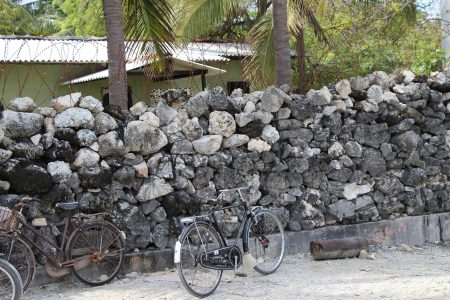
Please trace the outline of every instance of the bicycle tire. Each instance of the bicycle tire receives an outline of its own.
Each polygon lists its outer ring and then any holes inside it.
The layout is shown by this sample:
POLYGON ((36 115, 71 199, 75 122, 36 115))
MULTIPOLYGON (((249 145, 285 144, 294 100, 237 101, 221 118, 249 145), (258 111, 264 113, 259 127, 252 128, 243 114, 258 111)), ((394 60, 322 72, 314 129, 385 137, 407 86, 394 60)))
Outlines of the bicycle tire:
POLYGON ((98 221, 85 224, 82 230, 76 230, 71 236, 68 242, 66 250, 66 256, 68 260, 76 259, 80 259, 72 268, 72 271, 79 280, 84 283, 93 286, 99 286, 108 283, 115 278, 123 266, 125 255, 124 249, 125 242, 121 232, 116 226, 106 221, 98 221), (108 261, 110 266, 107 267, 108 261), (85 259, 81 259, 83 256, 85 259))
MULTIPOLYGON (((20 275, 23 285, 23 290, 25 291, 34 277, 36 268, 36 262, 34 254, 30 247, 28 243, 18 237, 15 241, 12 251, 12 255, 8 261, 16 268, 20 275)), ((0 253, 4 253, 5 255, 9 252, 9 248, 10 242, 13 237, 4 234, 0 234, 0 253)))
MULTIPOLYGON (((218 233, 213 227, 209 227, 207 223, 193 223, 185 228, 181 234, 178 240, 181 244, 180 255, 180 261, 177 265, 177 270, 184 287, 187 289, 190 294, 200 298, 206 297, 212 294, 217 288, 222 278, 223 270, 216 270, 204 268, 192 258, 198 254, 198 249, 201 245, 205 251, 211 250, 217 248, 224 247, 223 243, 218 233), (206 274, 215 274, 215 278, 211 286, 205 288, 205 291, 200 291, 196 288, 197 284, 193 282, 188 282, 187 277, 187 272, 189 266, 193 266, 195 270, 192 281, 195 281, 195 276, 199 270, 206 274), (203 242, 201 230, 210 232, 215 240, 215 244, 211 248, 203 242), (191 248, 190 243, 197 248, 197 252, 193 253, 191 248), (198 243, 199 239, 201 243, 198 243)), ((200 280, 199 283, 206 283, 206 280, 200 280)))
POLYGON ((268 275, 274 273, 279 267, 283 261, 285 250, 285 239, 283 227, 276 214, 266 209, 261 209, 251 220, 250 226, 247 227, 245 234, 247 238, 249 250, 250 254, 256 259, 256 265, 254 266, 254 270, 263 275, 268 275))
POLYGON ((11 263, 7 262, 6 260, 0 259, 0 300, 20 300, 23 294, 23 285, 20 274, 18 272, 11 263))

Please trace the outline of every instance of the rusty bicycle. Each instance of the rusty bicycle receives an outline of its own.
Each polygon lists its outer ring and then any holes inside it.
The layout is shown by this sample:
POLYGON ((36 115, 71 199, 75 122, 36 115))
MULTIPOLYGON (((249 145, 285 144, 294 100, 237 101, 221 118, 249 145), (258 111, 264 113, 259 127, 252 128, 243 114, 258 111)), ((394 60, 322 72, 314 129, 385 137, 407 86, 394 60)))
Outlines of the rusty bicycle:
POLYGON ((38 231, 26 221, 21 211, 30 205, 23 203, 18 203, 11 209, 4 207, 0 207, 0 253, 3 253, 3 258, 11 263, 18 271, 23 282, 24 290, 28 287, 35 274, 36 262, 32 248, 46 257, 45 267, 48 274, 53 277, 60 277, 73 272, 78 279, 84 283, 94 286, 106 284, 116 277, 123 264, 125 254, 124 250, 125 246, 124 235, 117 227, 105 219, 107 213, 85 214, 79 213, 79 203, 74 201, 69 203, 57 203, 54 207, 68 212, 64 225, 64 229, 61 241, 59 244, 38 231), (46 252, 43 245, 50 250, 46 252))

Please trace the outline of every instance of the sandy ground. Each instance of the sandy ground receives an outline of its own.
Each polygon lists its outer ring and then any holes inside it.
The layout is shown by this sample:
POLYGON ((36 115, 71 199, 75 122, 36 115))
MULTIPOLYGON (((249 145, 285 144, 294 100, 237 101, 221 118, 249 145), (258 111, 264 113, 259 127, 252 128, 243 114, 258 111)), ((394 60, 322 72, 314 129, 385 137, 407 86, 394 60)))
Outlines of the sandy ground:
MULTIPOLYGON (((232 271, 225 271, 221 284, 209 299, 240 299, 244 297, 254 299, 347 299, 450 299, 450 247, 443 245, 429 245, 419 248, 400 247, 374 250, 376 260, 362 259, 351 259, 320 261, 313 261, 310 256, 299 255, 286 257, 279 270, 272 275, 262 276, 255 272, 249 273, 248 277, 235 277, 232 271)), ((175 270, 148 274, 130 274, 105 286, 92 288, 77 282, 54 284, 28 289, 23 299, 63 299, 67 300, 76 299, 112 300, 119 299, 192 299, 181 283, 175 270)))

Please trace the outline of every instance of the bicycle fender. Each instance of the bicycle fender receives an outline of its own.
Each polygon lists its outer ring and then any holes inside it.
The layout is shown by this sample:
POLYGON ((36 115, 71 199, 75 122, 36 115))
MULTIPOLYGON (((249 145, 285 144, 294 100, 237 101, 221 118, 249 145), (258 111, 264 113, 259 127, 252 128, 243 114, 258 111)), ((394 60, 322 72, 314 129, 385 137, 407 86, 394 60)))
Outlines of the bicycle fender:
POLYGON ((243 252, 246 253, 248 252, 248 233, 247 235, 252 219, 253 221, 253 216, 256 215, 264 209, 260 206, 256 206, 258 207, 253 207, 245 222, 244 227, 242 232, 243 252))
POLYGON ((175 243, 174 254, 174 264, 177 264, 181 262, 181 246, 182 246, 180 241, 178 241, 175 243))

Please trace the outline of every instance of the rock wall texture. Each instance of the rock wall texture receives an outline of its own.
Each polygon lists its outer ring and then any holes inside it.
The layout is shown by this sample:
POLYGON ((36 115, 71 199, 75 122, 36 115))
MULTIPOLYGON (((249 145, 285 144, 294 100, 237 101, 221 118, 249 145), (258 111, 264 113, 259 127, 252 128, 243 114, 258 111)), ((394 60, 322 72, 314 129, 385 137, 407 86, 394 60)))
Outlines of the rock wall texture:
MULTIPOLYGON (((237 89, 228 97, 221 87, 199 93, 182 103, 174 90, 165 94, 165 101, 151 108, 141 102, 134 105, 129 112, 123 113, 114 106, 104 108, 98 100, 75 93, 52 100, 52 108, 37 108, 31 98, 16 98, 9 103, 9 110, 3 111, 0 135, 0 205, 11 206, 25 194, 41 200, 31 201, 32 209, 25 214, 50 237, 58 238, 63 212, 55 209, 55 203, 78 201, 84 212, 108 211, 113 222, 126 232, 128 245, 133 248, 163 248, 171 245, 175 234, 174 217, 198 213, 202 201, 215 197, 217 190, 252 184, 258 187, 258 192, 248 197, 249 204, 267 206, 281 217, 288 230, 307 230, 335 223, 347 224, 450 210, 450 77, 443 73, 435 73, 428 76, 416 76, 407 70, 390 75, 380 72, 339 82, 319 90, 311 90, 305 95, 291 94, 288 86, 275 87, 245 95, 237 89)), ((225 214, 222 217, 227 234, 236 229, 236 219, 225 214)), ((221 199, 226 204, 235 200, 230 194, 221 199)))

